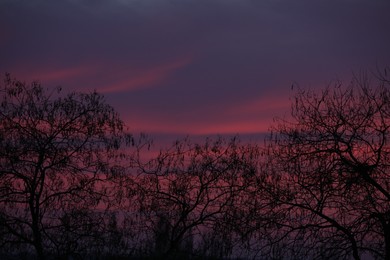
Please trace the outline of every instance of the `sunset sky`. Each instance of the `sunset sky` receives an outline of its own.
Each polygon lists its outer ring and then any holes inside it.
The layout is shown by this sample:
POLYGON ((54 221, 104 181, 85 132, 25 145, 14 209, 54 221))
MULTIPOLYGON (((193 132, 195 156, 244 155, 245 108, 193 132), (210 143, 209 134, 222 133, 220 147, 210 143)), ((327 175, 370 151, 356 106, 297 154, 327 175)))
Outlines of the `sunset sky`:
POLYGON ((334 80, 339 79, 348 84, 352 73, 364 69, 374 70, 390 64, 390 0, 111 0, 66 0, 60 1, 28 0, 0 0, 0 73, 10 72, 12 77, 27 81, 38 80, 46 87, 51 88, 60 85, 67 91, 89 91, 96 90, 106 96, 108 102, 117 109, 131 131, 170 135, 249 134, 266 132, 274 116, 282 116, 289 112, 289 98, 293 93, 291 85, 296 84, 303 88, 322 88, 334 80))

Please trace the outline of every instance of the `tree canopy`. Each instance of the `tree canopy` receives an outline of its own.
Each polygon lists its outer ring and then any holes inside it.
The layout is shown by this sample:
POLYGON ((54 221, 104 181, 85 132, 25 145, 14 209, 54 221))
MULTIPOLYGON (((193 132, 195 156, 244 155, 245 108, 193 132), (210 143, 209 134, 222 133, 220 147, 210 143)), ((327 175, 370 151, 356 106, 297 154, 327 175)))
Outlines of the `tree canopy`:
POLYGON ((369 78, 365 73, 355 76, 350 85, 344 86, 340 81, 326 88, 321 93, 299 89, 293 101, 291 117, 287 120, 279 119, 273 129, 273 134, 267 143, 268 167, 264 173, 268 180, 261 186, 275 203, 274 209, 283 211, 291 217, 281 219, 280 222, 288 235, 287 240, 293 241, 292 246, 302 250, 315 251, 320 245, 320 250, 315 252, 304 252, 314 257, 348 257, 352 255, 356 260, 368 254, 381 258, 390 259, 390 136, 390 90, 389 81, 384 77, 369 78))
POLYGON ((59 249, 62 236, 60 236, 67 224, 65 219, 71 212, 88 210, 99 207, 108 194, 104 183, 112 173, 113 161, 117 156, 120 143, 124 141, 123 123, 112 107, 105 102, 103 97, 95 92, 90 94, 74 93, 63 95, 60 87, 53 91, 49 91, 36 82, 28 85, 7 75, 0 89, 0 115, 1 119, 0 130, 0 196, 1 244, 17 245, 22 242, 32 245, 41 259, 45 257, 45 249, 50 248, 59 249))
POLYGON ((202 258, 217 259, 231 258, 260 259, 390 259, 390 82, 386 71, 382 74, 357 74, 349 84, 335 82, 321 91, 297 89, 292 100, 291 113, 287 118, 277 118, 263 144, 240 141, 238 137, 208 138, 202 142, 194 143, 189 138, 175 141, 170 147, 150 153, 151 142, 144 136, 136 140, 128 134, 123 121, 99 93, 63 93, 61 89, 48 90, 36 82, 29 84, 13 79, 7 74, 0 91, 0 258, 67 258, 132 259, 147 258, 180 259, 202 258))

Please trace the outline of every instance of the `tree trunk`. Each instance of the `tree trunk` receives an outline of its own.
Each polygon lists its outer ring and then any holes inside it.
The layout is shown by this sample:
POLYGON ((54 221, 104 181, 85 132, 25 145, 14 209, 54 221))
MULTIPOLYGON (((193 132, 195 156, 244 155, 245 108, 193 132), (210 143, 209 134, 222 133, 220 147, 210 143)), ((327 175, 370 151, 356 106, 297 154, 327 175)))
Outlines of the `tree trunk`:
POLYGON ((33 234, 34 242, 34 247, 35 247, 38 258, 38 259, 43 260, 45 259, 44 251, 43 250, 42 239, 41 234, 39 228, 39 223, 38 218, 37 216, 33 216, 32 223, 33 234))
POLYGON ((39 218, 40 216, 40 212, 39 208, 38 197, 37 199, 34 193, 30 196, 29 204, 31 217, 32 221, 31 225, 33 236, 33 246, 35 247, 38 259, 40 260, 44 260, 45 258, 42 242, 42 238, 39 226, 40 222, 39 218))
POLYGON ((356 260, 360 260, 360 258, 357 245, 355 240, 353 238, 352 242, 353 258, 356 260))
POLYGON ((383 227, 385 244, 385 260, 390 260, 390 223, 384 223, 383 227))

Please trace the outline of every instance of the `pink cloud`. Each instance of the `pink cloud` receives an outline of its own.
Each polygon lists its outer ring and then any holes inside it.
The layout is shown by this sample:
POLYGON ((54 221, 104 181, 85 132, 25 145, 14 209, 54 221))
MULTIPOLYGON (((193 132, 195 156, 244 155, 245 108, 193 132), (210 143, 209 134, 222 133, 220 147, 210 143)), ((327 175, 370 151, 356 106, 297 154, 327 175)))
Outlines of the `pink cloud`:
POLYGON ((221 122, 213 124, 207 124, 193 128, 193 132, 191 134, 203 135, 214 134, 241 134, 260 133, 265 132, 269 129, 269 125, 264 123, 261 119, 249 119, 247 120, 239 120, 232 122, 221 122))
POLYGON ((158 114, 146 116, 141 114, 136 114, 128 115, 124 118, 125 122, 129 122, 130 131, 139 132, 174 134, 204 135, 215 134, 242 134, 263 133, 268 131, 273 122, 273 117, 282 117, 289 114, 290 110, 290 102, 288 97, 278 97, 271 97, 255 99, 235 105, 230 105, 224 110, 219 111, 217 117, 214 110, 207 113, 207 108, 198 112, 205 115, 201 119, 198 117, 192 119, 190 118, 179 120, 168 115, 163 116, 158 114))
POLYGON ((61 85, 71 89, 84 90, 91 90, 95 89, 101 93, 112 93, 151 87, 152 86, 163 82, 168 79, 178 70, 190 64, 193 60, 193 56, 188 55, 174 59, 171 61, 154 66, 142 68, 130 64, 126 66, 122 65, 108 65, 102 62, 95 62, 91 61, 77 66, 60 68, 47 65, 41 66, 37 66, 26 64, 21 68, 11 68, 12 76, 25 81, 30 82, 34 80, 38 80, 44 84, 50 84, 61 85))
POLYGON ((192 56, 188 55, 187 56, 181 57, 167 63, 164 63, 154 67, 143 69, 137 69, 139 68, 125 70, 120 73, 119 80, 115 83, 99 88, 99 91, 103 93, 108 93, 119 92, 137 89, 143 88, 147 88, 165 81, 171 76, 178 70, 190 64, 193 60, 192 56), (132 75, 130 77, 124 75, 128 75, 132 75))
POLYGON ((129 130, 133 132, 161 133, 168 134, 183 134, 198 135, 221 134, 234 134, 259 133, 268 131, 272 120, 272 118, 260 118, 262 117, 255 118, 253 117, 245 119, 227 120, 225 116, 221 116, 221 118, 217 120, 208 120, 202 121, 188 120, 184 122, 168 118, 162 119, 150 118, 131 116, 131 118, 123 118, 129 127, 129 130))
POLYGON ((231 110, 230 108, 230 113, 243 115, 248 114, 255 114, 274 113, 271 117, 277 116, 275 113, 282 111, 288 112, 290 107, 290 102, 287 96, 284 95, 280 96, 267 95, 267 98, 260 98, 249 101, 244 102, 235 106, 231 110))
POLYGON ((20 80, 21 79, 28 81, 36 80, 40 81, 44 83, 54 83, 58 84, 60 82, 65 82, 71 78, 79 77, 88 74, 92 73, 95 68, 91 66, 84 65, 80 65, 75 67, 59 68, 61 69, 47 67, 33 68, 29 67, 28 69, 16 69, 12 70, 16 75, 17 77, 21 76, 20 80))
POLYGON ((181 123, 176 121, 176 122, 167 121, 163 122, 157 122, 153 119, 147 120, 141 119, 137 119, 125 120, 125 121, 129 122, 130 131, 137 132, 162 133, 167 134, 183 134, 198 135, 221 134, 234 134, 259 133, 266 132, 269 128, 270 124, 264 124, 263 120, 259 119, 244 120, 240 120, 232 122, 224 122, 224 121, 212 123, 192 122, 193 123, 185 122, 181 123))

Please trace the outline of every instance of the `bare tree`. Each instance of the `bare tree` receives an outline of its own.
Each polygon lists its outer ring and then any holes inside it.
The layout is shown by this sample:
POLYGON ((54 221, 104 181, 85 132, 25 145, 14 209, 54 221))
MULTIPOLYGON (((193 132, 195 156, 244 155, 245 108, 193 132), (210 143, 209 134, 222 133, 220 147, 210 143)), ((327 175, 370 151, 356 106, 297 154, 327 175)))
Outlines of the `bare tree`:
POLYGON ((245 191, 250 181, 256 174, 256 164, 259 154, 259 148, 254 145, 240 143, 236 138, 229 140, 219 138, 215 140, 208 139, 204 144, 194 144, 187 140, 176 142, 171 148, 161 151, 158 156, 144 163, 139 165, 139 175, 137 179, 139 190, 139 211, 142 215, 143 229, 151 234, 149 239, 156 245, 154 254, 162 257, 179 258, 191 256, 214 257, 226 257, 234 255, 234 245, 239 242, 239 236, 234 230, 232 219, 232 215, 236 207, 242 207, 240 197, 245 191))
POLYGON ((367 254, 377 258, 390 259, 390 85, 387 77, 370 77, 363 73, 355 77, 346 88, 340 81, 320 92, 299 90, 292 105, 291 117, 286 120, 279 119, 273 129, 272 135, 266 143, 267 164, 261 177, 264 181, 259 183, 259 190, 273 202, 273 207, 269 211, 277 212, 275 219, 279 227, 273 242, 283 243, 286 250, 290 247, 289 256, 298 255, 314 258, 350 258, 358 259, 367 254))
POLYGON ((4 82, 0 88, 0 221, 1 230, 0 246, 23 243, 31 245, 35 250, 39 259, 44 259, 48 252, 48 248, 61 248, 58 232, 71 231, 75 226, 69 226, 72 220, 79 225, 89 218, 82 214, 91 211, 104 211, 110 186, 107 182, 112 174, 116 173, 113 163, 117 160, 120 147, 130 137, 123 133, 123 123, 112 107, 107 104, 102 96, 96 93, 84 94, 79 93, 61 94, 61 88, 49 92, 36 82, 29 85, 17 80, 11 79, 10 75, 6 75, 4 82))

